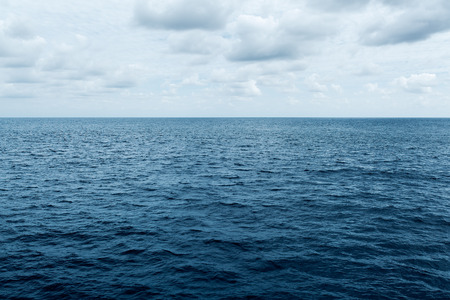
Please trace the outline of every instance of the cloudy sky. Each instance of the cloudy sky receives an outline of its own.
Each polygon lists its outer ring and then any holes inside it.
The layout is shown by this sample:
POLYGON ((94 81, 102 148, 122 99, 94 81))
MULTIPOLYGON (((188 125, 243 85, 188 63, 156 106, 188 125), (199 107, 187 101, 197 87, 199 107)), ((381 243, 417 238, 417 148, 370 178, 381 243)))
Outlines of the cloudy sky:
POLYGON ((446 0, 205 0, 87 0, 70 1, 0 0, 0 116, 132 116, 165 117, 241 116, 404 117, 450 117, 450 1, 446 0))

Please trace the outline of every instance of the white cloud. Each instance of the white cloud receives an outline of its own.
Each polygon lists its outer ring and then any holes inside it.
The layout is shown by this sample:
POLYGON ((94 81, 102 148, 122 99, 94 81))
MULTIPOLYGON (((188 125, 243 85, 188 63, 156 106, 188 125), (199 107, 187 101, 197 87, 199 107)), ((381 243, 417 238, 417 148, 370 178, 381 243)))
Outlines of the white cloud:
POLYGON ((338 93, 342 93, 343 91, 342 87, 338 84, 331 84, 331 88, 336 92, 338 93))
POLYGON ((39 36, 35 35, 32 31, 28 29, 28 25, 23 21, 13 17, 12 19, 0 20, 0 66, 8 68, 24 68, 33 66, 39 58, 46 44, 46 40, 39 36))
MULTIPOLYGON (((35 94, 33 92, 24 89, 22 84, 10 83, 6 83, 1 86, 0 91, 0 99, 12 99, 14 100, 19 99, 24 99, 35 98, 35 94)), ((5 105, 2 103, 0 103, 0 105, 5 105)))
POLYGON ((380 89, 379 88, 377 83, 369 83, 365 85, 366 89, 370 92, 376 92, 380 89))
POLYGON ((377 83, 369 83, 364 86, 369 93, 378 94, 384 95, 384 96, 392 93, 392 91, 388 90, 389 89, 379 87, 379 84, 377 83))
POLYGON ((249 81, 241 82, 234 82, 229 84, 226 89, 231 94, 235 96, 246 97, 252 97, 259 96, 263 93, 261 91, 256 84, 256 80, 247 80, 249 81))
POLYGON ((408 77, 400 77, 394 80, 394 84, 399 87, 408 92, 415 93, 428 93, 432 92, 432 88, 436 83, 436 75, 428 73, 423 73, 421 74, 413 74, 408 77))
POLYGON ((305 79, 305 83, 311 92, 318 93, 322 93, 328 91, 328 89, 327 85, 320 83, 320 79, 318 74, 312 74, 307 78, 305 79))
POLYGON ((195 73, 197 74, 194 74, 189 77, 183 79, 181 83, 183 85, 190 85, 199 86, 203 86, 206 84, 205 81, 206 80, 202 80, 199 78, 199 74, 195 73))
POLYGON ((320 18, 319 17, 311 16, 306 12, 296 9, 287 11, 277 18, 271 16, 265 17, 250 15, 240 15, 234 23, 230 25, 230 30, 234 35, 234 41, 232 45, 232 49, 229 55, 229 59, 235 61, 246 61, 283 60, 290 60, 295 59, 315 51, 313 41, 320 40, 335 33, 335 29, 331 25, 330 18, 325 16, 320 18))

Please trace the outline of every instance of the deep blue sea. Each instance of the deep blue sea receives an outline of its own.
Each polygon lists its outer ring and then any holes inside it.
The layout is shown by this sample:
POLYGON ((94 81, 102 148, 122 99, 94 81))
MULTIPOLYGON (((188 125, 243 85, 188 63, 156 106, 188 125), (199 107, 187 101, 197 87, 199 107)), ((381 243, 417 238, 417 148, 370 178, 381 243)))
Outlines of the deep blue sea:
POLYGON ((33 299, 311 299, 450 299, 450 119, 305 119, 299 118, 161 119, 11 119, 0 119, 0 299, 33 299))

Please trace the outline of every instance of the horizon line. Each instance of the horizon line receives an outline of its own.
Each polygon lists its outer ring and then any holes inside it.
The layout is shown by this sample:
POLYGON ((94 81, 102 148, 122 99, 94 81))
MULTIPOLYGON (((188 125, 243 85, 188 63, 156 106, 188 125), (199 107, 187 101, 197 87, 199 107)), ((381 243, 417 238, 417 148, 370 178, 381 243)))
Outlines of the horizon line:
POLYGON ((261 118, 270 119, 318 119, 449 119, 450 116, 0 116, 0 119, 244 119, 242 118, 253 119, 261 118))

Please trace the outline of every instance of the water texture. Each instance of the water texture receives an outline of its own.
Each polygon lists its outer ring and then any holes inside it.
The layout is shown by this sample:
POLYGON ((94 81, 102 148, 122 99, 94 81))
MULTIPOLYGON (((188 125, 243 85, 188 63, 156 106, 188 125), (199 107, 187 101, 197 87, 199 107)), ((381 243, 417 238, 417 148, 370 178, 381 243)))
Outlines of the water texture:
POLYGON ((367 298, 388 299, 450 299, 450 119, 259 119, 0 119, 0 298, 67 299, 92 298, 105 299, 232 298, 293 299, 367 298))

